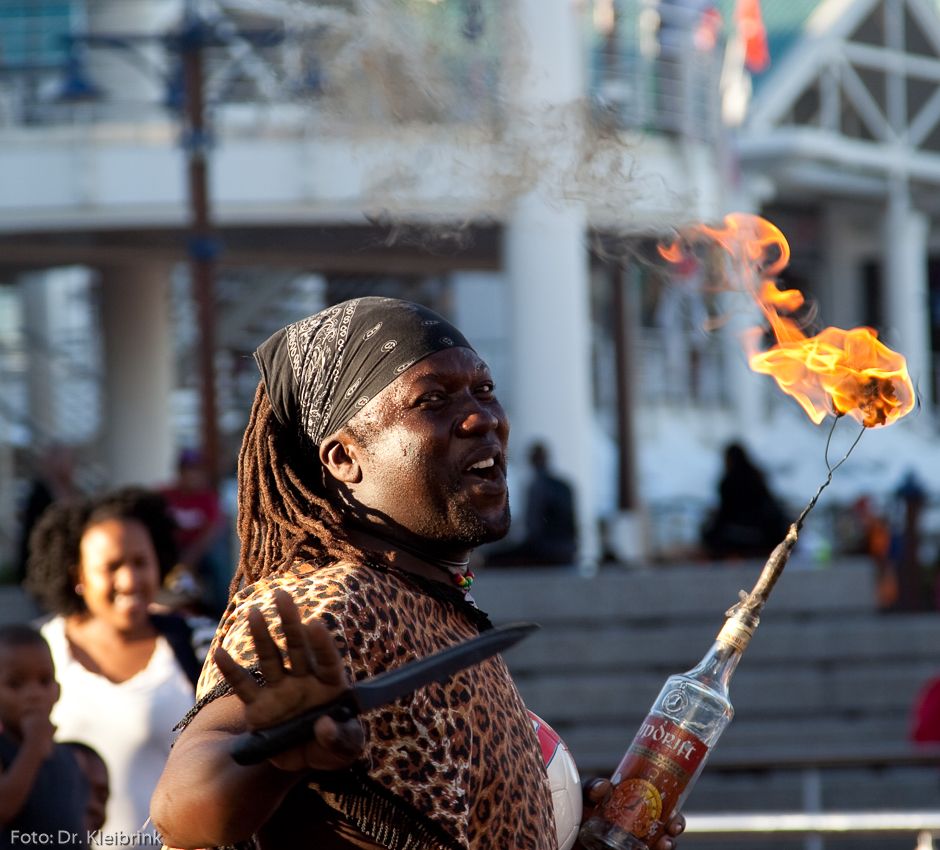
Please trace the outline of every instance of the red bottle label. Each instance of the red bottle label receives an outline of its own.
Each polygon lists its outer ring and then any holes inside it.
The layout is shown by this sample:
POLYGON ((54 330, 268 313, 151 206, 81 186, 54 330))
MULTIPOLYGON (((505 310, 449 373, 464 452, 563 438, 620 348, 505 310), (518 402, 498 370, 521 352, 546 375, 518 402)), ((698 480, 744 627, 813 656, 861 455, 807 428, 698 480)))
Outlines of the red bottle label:
POLYGON ((707 754, 709 748, 695 736, 667 719, 651 715, 644 721, 619 767, 612 778, 614 787, 603 811, 603 818, 650 845, 658 839, 679 798, 707 754))

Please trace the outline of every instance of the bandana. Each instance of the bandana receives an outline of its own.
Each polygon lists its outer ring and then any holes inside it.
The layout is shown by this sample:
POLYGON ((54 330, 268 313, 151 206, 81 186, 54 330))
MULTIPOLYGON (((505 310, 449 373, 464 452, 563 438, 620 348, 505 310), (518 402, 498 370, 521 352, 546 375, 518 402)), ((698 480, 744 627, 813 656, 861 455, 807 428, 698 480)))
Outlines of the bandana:
POLYGON ((343 302, 278 331, 256 350, 255 358, 262 372, 267 395, 278 421, 285 426, 293 425, 315 446, 351 420, 361 408, 410 367, 431 354, 456 347, 472 348, 461 332, 440 316, 422 305, 391 298, 365 297, 343 302))

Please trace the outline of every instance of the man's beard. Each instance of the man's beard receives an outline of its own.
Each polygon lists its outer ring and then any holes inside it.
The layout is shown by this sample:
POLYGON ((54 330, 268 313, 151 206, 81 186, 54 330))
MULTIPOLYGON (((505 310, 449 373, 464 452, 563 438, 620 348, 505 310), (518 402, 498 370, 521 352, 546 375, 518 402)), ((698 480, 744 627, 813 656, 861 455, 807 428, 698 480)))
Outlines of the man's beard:
POLYGON ((507 492, 503 509, 494 517, 491 513, 486 519, 470 505, 460 499, 463 489, 463 482, 460 476, 455 476, 450 482, 444 497, 449 508, 446 512, 448 531, 435 536, 436 542, 459 545, 468 548, 474 548, 503 539, 508 534, 511 520, 509 501, 507 492))
POLYGON ((504 508, 496 520, 484 520, 478 513, 459 505, 453 515, 455 520, 453 533, 446 542, 459 544, 468 548, 474 548, 503 539, 508 534, 511 520, 508 498, 504 508))

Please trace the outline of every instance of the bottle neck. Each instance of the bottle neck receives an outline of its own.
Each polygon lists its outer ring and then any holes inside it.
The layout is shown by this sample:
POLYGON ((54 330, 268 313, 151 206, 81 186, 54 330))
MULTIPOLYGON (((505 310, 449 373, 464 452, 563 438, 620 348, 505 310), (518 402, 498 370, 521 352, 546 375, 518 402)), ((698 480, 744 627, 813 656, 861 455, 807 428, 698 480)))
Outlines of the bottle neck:
POLYGON ((710 686, 727 696, 730 679, 735 670, 759 620, 754 614, 732 616, 727 620, 711 649, 697 666, 687 674, 710 686))

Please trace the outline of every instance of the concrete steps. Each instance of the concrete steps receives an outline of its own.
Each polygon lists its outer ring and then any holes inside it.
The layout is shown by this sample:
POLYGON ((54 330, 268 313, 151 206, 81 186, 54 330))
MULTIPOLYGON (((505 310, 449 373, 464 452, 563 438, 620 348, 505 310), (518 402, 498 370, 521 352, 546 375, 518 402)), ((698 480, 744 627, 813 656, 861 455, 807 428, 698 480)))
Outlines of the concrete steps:
MULTIPOLYGON (((875 612, 872 570, 866 561, 844 561, 820 571, 788 570, 774 591, 761 623, 730 684, 736 715, 686 805, 688 812, 794 811, 803 808, 806 778, 798 771, 763 770, 729 773, 717 768, 722 756, 792 748, 862 748, 905 744, 911 705, 924 680, 940 671, 940 613, 886 615, 875 612)), ((762 565, 664 567, 632 571, 606 570, 590 580, 563 569, 479 570, 473 596, 497 624, 523 620, 539 621, 543 629, 504 655, 528 706, 557 729, 573 752, 583 775, 610 775, 668 675, 691 668, 710 647, 740 589, 751 589, 762 565)), ((824 769, 820 801, 825 810, 940 809, 940 771, 935 767, 824 769)), ((38 612, 17 588, 0 588, 0 623, 33 618, 38 612)), ((882 850, 913 850, 913 840, 881 839, 874 843, 857 838, 844 843, 828 838, 825 847, 878 848, 882 850)), ((735 844, 759 850, 803 847, 802 841, 765 844, 750 840, 735 844)), ((688 838, 704 850, 729 844, 688 838)))
MULTIPOLYGON (((787 570, 771 596, 760 625, 733 678, 730 693, 737 713, 718 745, 712 767, 707 767, 685 807, 692 812, 796 811, 803 809, 807 777, 798 770, 723 771, 718 768, 722 757, 817 747, 832 751, 906 745, 911 705, 923 682, 940 671, 940 614, 881 614, 875 610, 873 572, 866 559, 841 561, 824 570, 787 570)), ((590 580, 567 570, 480 570, 472 595, 497 625, 516 620, 538 621, 544 628, 504 655, 527 705, 555 728, 566 741, 584 775, 610 775, 668 676, 693 667, 710 647, 740 589, 751 590, 763 564, 749 563, 733 566, 660 567, 634 571, 606 570, 590 580)), ((933 766, 823 769, 819 801, 824 810, 940 809, 940 770, 933 766)), ((858 838, 845 844, 827 838, 825 846, 913 848, 913 839, 881 839, 873 846, 858 838)), ((804 846, 801 841, 767 844, 778 850, 804 846)), ((696 847, 725 847, 728 843, 694 841, 696 847)), ((764 847, 750 838, 737 846, 764 847)))
MULTIPOLYGON (((557 728, 585 768, 612 769, 668 675, 693 667, 710 646, 740 588, 751 588, 761 565, 728 568, 714 567, 665 568, 636 572, 606 571, 589 580, 567 571, 488 571, 479 576, 473 595, 494 621, 535 620, 543 629, 504 655, 528 706, 557 728)), ((732 681, 731 692, 737 716, 724 735, 722 747, 905 743, 911 703, 924 681, 940 669, 940 614, 886 615, 875 612, 871 569, 861 560, 819 571, 796 571, 784 575, 769 602, 761 623, 732 681)))

